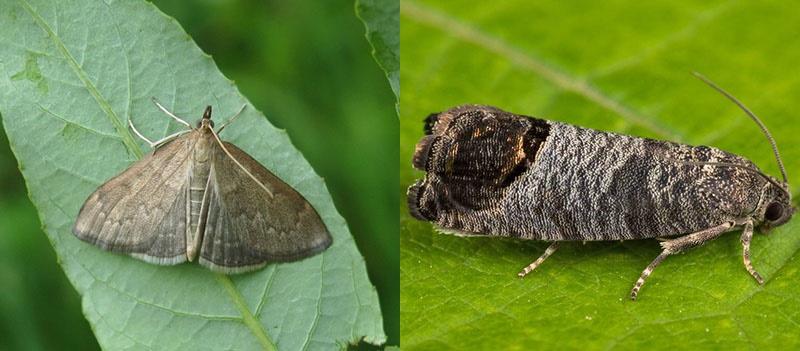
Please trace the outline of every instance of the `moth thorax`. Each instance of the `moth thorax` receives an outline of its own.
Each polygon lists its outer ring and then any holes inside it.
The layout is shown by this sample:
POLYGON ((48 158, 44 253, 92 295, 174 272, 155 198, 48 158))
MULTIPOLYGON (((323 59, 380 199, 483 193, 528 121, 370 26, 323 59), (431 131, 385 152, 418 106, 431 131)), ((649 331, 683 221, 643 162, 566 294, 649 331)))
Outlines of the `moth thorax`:
POLYGON ((200 137, 197 141, 193 150, 193 158, 195 162, 204 163, 209 160, 211 148, 211 144, 215 142, 212 137, 200 137))

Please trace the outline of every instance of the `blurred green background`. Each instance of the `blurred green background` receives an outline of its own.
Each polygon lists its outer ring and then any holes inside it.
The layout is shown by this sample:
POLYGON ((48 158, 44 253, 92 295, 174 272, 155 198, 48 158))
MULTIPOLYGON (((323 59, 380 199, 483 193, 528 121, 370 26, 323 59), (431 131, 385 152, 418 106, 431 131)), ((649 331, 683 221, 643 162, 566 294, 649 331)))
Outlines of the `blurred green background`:
MULTIPOLYGON (((385 76, 370 55, 371 49, 364 37, 364 26, 355 16, 353 2, 349 0, 288 2, 284 1, 241 1, 235 2, 206 0, 188 2, 154 1, 163 12, 176 18, 202 49, 213 57, 222 72, 236 82, 242 93, 278 127, 286 129, 293 142, 327 183, 339 211, 346 218, 360 251, 364 255, 371 280, 378 290, 389 345, 399 343, 399 265, 396 188, 399 181, 396 161, 398 126, 394 97, 385 76)), ((41 230, 35 209, 27 198, 24 184, 4 133, 0 130, 0 305, 0 350, 86 350, 98 348, 88 324, 82 316, 79 298, 59 268, 52 248, 41 230)))

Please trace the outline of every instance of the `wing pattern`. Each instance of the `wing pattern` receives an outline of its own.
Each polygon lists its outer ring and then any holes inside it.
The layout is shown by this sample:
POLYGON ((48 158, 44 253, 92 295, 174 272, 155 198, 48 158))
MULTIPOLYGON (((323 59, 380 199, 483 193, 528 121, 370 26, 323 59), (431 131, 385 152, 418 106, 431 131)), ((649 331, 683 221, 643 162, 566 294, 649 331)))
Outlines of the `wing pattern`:
POLYGON ((192 145, 195 141, 194 132, 174 140, 158 148, 100 187, 88 198, 81 209, 73 229, 74 234, 80 239, 110 251, 128 254, 151 263, 166 265, 176 264, 186 261, 186 206, 188 199, 188 177, 192 145))
POLYGON ((207 218, 199 262, 213 270, 229 273, 238 273, 257 269, 272 261, 292 261, 311 256, 324 250, 332 244, 332 239, 320 217, 313 207, 297 192, 262 166, 255 160, 233 144, 224 142, 226 149, 252 174, 272 192, 272 197, 241 169, 216 143, 213 147, 209 189, 209 198, 207 218))

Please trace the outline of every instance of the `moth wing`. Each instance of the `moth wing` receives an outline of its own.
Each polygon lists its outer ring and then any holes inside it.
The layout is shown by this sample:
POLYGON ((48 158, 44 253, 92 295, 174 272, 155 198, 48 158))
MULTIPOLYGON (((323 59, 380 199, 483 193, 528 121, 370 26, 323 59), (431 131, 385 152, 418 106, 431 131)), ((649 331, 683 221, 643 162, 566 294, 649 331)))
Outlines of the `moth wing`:
POLYGON ((112 252, 125 253, 151 263, 166 265, 177 264, 186 261, 186 238, 188 187, 191 147, 195 140, 192 133, 178 138, 160 147, 132 165, 127 169, 98 188, 86 201, 80 211, 73 228, 73 233, 80 239, 112 252))
POLYGON ((331 245, 332 239, 322 220, 311 204, 296 191, 266 169, 250 156, 231 143, 223 142, 227 150, 256 178, 271 191, 271 196, 259 185, 214 142, 212 149, 208 207, 207 217, 199 262, 211 270, 231 274, 259 269, 269 262, 282 262, 299 260, 317 254, 331 245))

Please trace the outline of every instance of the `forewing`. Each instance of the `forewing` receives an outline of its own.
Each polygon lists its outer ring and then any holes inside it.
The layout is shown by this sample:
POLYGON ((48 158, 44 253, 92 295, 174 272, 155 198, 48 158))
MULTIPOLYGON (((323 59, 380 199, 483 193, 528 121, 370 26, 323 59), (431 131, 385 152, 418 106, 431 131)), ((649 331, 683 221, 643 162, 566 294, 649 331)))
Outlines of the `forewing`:
POLYGON ((81 209, 72 232, 82 240, 109 251, 124 253, 149 262, 164 265, 181 263, 186 260, 185 232, 187 223, 186 214, 191 147, 196 140, 195 133, 188 133, 158 148, 98 188, 86 201, 81 209))
POLYGON ((296 191, 266 169, 235 145, 224 142, 226 149, 254 176, 271 191, 271 195, 261 187, 215 143, 212 152, 211 178, 207 219, 199 262, 213 270, 226 273, 238 273, 257 269, 271 261, 292 261, 311 256, 324 250, 331 244, 332 238, 315 209, 296 191))

